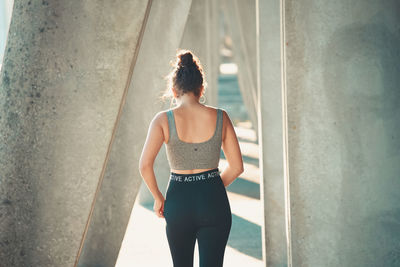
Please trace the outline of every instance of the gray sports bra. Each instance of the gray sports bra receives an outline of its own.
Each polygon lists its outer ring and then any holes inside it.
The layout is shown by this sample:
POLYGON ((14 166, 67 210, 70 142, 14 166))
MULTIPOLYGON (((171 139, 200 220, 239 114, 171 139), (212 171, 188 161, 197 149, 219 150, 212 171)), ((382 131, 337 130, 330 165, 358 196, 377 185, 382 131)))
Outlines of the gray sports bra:
POLYGON ((168 161, 171 169, 180 170, 203 169, 210 169, 217 168, 219 163, 222 140, 222 134, 223 116, 221 109, 217 108, 217 118, 215 131, 213 136, 206 141, 198 143, 186 143, 178 138, 175 121, 173 113, 171 109, 167 111, 169 130, 169 139, 167 144, 166 142, 166 152, 168 161))

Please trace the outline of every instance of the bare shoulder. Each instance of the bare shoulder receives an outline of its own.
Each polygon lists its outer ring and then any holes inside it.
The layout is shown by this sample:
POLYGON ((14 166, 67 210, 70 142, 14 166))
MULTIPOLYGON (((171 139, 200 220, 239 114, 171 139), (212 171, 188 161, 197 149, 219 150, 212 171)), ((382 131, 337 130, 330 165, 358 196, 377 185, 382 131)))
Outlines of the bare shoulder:
POLYGON ((169 137, 168 122, 167 112, 170 110, 161 110, 155 114, 152 120, 152 124, 162 131, 162 133, 164 137, 164 142, 168 142, 166 141, 169 137))
POLYGON ((219 108, 222 112, 224 125, 225 125, 225 121, 229 120, 230 122, 230 120, 229 116, 227 112, 224 108, 211 106, 207 105, 204 105, 211 110, 211 109, 214 110, 215 110, 215 113, 219 108))
POLYGON ((154 126, 156 126, 161 127, 164 132, 167 126, 168 128, 168 119, 167 114, 168 110, 160 110, 162 111, 158 111, 154 116, 151 122, 154 126))
POLYGON ((229 119, 229 116, 226 110, 222 108, 219 108, 222 112, 224 120, 229 119))
POLYGON ((223 124, 225 125, 228 120, 230 123, 230 119, 229 116, 227 112, 224 108, 217 108, 221 110, 222 114, 223 124))
POLYGON ((169 110, 163 110, 158 112, 154 115, 154 116, 152 120, 157 123, 161 123, 167 119, 167 111, 169 110))
POLYGON ((225 113, 226 115, 226 113, 225 109, 218 107, 213 106, 205 105, 209 110, 215 110, 215 112, 219 109, 225 113))
POLYGON ((216 109, 214 110, 220 109, 222 113, 222 139, 224 140, 226 136, 226 132, 231 128, 233 128, 233 125, 227 111, 223 108, 217 107, 211 107, 210 105, 210 108, 216 109))
POLYGON ((203 105, 209 110, 217 110, 218 108, 214 106, 208 105, 203 105))

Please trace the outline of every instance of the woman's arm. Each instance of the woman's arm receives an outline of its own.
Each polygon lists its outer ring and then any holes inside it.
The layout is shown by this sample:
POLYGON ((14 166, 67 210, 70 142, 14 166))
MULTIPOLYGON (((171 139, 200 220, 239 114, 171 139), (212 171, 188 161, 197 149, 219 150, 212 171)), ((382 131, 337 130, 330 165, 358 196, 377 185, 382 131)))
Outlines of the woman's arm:
POLYGON ((232 123, 228 115, 224 109, 223 112, 223 119, 226 123, 225 122, 226 127, 222 142, 222 147, 223 151, 229 165, 222 171, 220 175, 225 187, 231 184, 244 170, 242 157, 239 145, 235 131, 232 123))
POLYGON ((164 141, 164 136, 161 124, 162 118, 162 112, 158 112, 155 116, 151 122, 149 128, 147 136, 141 155, 139 162, 139 169, 140 173, 146 184, 153 196, 157 200, 164 199, 164 198, 158 187, 153 167, 155 159, 164 141))

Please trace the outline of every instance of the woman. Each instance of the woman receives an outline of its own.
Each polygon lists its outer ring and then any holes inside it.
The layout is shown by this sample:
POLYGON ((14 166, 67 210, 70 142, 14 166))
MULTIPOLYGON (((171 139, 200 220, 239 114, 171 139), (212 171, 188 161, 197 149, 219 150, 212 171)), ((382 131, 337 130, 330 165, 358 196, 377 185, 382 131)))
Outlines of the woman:
POLYGON ((230 231, 232 219, 230 206, 225 187, 232 183, 243 171, 243 163, 239 144, 231 121, 225 110, 205 105, 199 102, 200 97, 204 95, 205 85, 202 67, 197 57, 187 50, 182 50, 178 52, 174 69, 169 76, 170 85, 168 89, 177 102, 178 107, 157 113, 151 122, 139 163, 139 170, 147 186, 155 199, 154 208, 156 215, 166 219, 166 233, 173 262, 175 267, 186 267, 193 266, 194 247, 196 239, 198 240, 200 267, 222 267, 225 249, 230 231), (164 141, 166 145, 167 158, 171 169, 169 181, 165 200, 157 185, 153 168, 153 163, 164 141), (227 167, 221 173, 218 168, 221 145, 228 163, 227 167))

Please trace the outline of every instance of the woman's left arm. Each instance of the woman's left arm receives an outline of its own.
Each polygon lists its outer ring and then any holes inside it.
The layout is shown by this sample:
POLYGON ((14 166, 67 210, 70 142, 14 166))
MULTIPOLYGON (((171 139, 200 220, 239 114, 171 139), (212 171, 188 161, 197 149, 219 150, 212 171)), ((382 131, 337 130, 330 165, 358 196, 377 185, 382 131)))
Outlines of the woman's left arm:
POLYGON ((164 136, 161 124, 162 117, 162 112, 158 112, 155 116, 151 122, 149 128, 144 146, 141 155, 139 162, 139 169, 140 173, 146 184, 148 188, 152 194, 155 200, 165 199, 164 198, 158 187, 153 167, 155 159, 164 141, 164 136))

